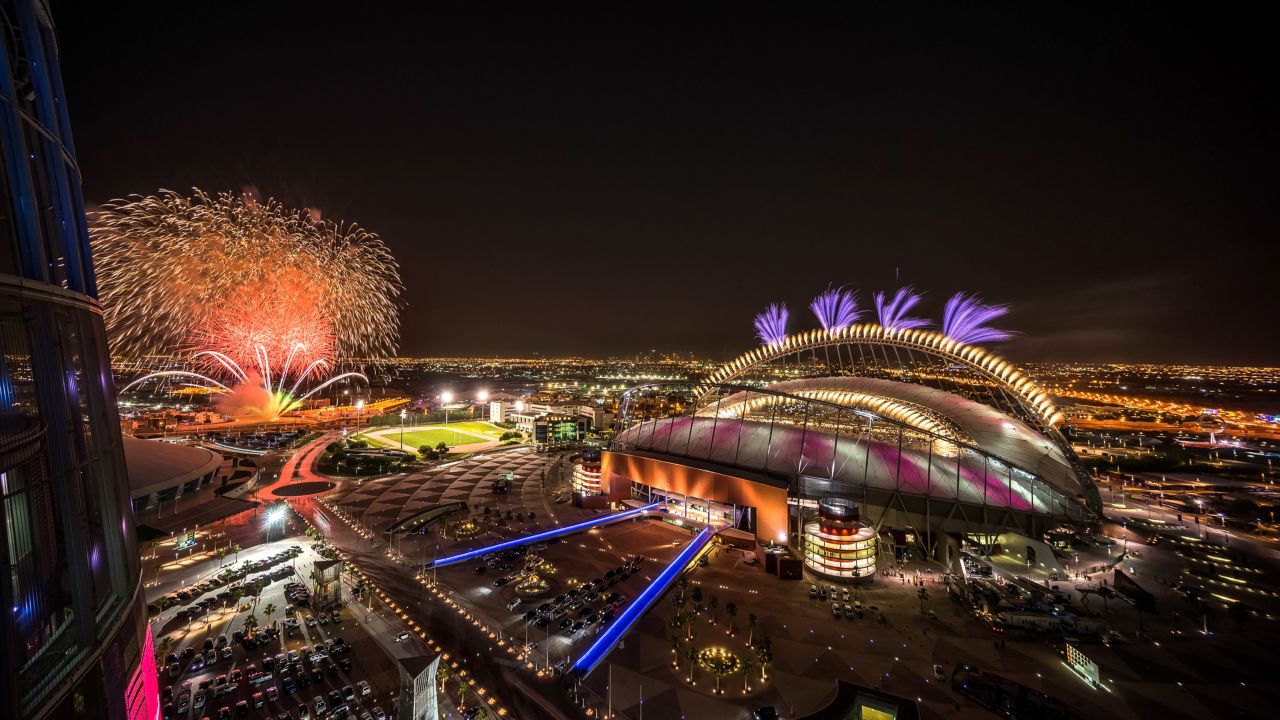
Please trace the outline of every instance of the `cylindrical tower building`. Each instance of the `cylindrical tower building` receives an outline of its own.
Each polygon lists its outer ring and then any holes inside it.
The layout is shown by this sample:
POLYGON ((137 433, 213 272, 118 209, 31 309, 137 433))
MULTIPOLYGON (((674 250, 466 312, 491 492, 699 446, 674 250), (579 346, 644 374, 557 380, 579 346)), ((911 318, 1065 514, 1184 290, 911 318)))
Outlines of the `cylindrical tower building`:
POLYGON ((874 577, 876 560, 877 538, 875 530, 860 523, 858 505, 851 500, 835 497, 824 497, 818 503, 818 518, 804 523, 802 536, 804 563, 808 569, 826 578, 849 581, 869 580, 874 577))
POLYGON ((583 451, 581 461, 575 465, 573 472, 572 486, 575 493, 585 496, 594 496, 603 494, 601 479, 601 451, 596 448, 588 448, 583 451))
POLYGON ((0 0, 3 54, 0 58, 0 373, 0 543, 3 656, 0 695, 4 717, 91 720, 153 720, 159 716, 154 663, 140 590, 140 573, 106 338, 95 284, 80 186, 49 10, 45 0, 0 0))

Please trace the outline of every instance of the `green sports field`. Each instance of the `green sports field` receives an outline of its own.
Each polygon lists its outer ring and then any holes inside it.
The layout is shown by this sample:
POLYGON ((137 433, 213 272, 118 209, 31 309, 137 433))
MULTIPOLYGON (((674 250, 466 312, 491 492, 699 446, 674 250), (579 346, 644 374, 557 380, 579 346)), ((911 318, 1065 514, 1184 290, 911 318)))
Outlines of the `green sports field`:
MULTIPOLYGON (((487 422, 473 421, 449 423, 448 428, 451 430, 455 429, 476 434, 484 435, 496 440, 506 431, 487 422)), ((442 428, 444 426, 435 426, 442 428)))
MULTIPOLYGON (((434 447, 442 441, 451 447, 495 440, 505 431, 501 429, 484 422, 461 422, 448 424, 447 429, 444 425, 420 426, 412 430, 406 430, 403 434, 403 441, 406 447, 415 451, 424 444, 434 447)), ((387 431, 383 434, 368 439, 397 448, 402 435, 396 429, 377 428, 387 431)))

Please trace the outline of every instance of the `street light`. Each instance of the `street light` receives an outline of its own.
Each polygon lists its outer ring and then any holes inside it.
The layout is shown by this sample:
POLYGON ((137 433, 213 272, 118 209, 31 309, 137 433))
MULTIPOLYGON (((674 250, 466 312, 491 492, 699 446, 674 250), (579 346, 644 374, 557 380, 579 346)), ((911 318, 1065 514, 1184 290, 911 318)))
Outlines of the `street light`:
POLYGON ((445 425, 447 428, 448 420, 448 405, 453 402, 453 394, 449 391, 445 391, 440 394, 442 405, 445 411, 445 425))
POLYGON ((270 531, 273 526, 278 524, 282 525, 287 515, 287 508, 282 504, 276 504, 269 508, 265 515, 265 522, 268 534, 267 538, 270 542, 270 531))
POLYGON ((489 399, 489 392, 483 389, 477 392, 476 397, 477 402, 481 407, 481 417, 483 418, 485 412, 484 405, 489 399))
POLYGON ((406 410, 402 409, 399 414, 401 427, 400 438, 401 450, 404 451, 404 424, 407 414, 406 410))
POLYGON ((364 399, 357 399, 355 406, 357 413, 357 419, 356 434, 358 437, 360 430, 360 426, 361 416, 362 410, 364 406, 364 399))

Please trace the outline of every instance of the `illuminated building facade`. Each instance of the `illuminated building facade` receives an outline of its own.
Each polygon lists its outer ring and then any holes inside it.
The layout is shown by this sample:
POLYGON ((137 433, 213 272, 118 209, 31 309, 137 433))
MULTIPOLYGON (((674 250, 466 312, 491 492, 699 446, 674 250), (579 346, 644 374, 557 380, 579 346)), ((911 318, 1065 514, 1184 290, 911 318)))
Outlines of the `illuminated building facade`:
POLYGON ((804 523, 802 539, 804 564, 809 570, 826 577, 847 580, 857 580, 874 577, 876 564, 877 534, 873 528, 860 524, 857 504, 844 498, 827 497, 819 500, 817 518, 804 523))
POLYGON ((4 608, 0 707, 5 718, 151 720, 159 716, 154 659, 140 592, 140 570, 112 379, 87 234, 78 169, 71 140, 49 8, 44 0, 0 0, 3 51, 0 70, 0 184, 0 319, 0 554, 4 575, 0 595, 4 608))
POLYGON ((583 452, 581 461, 575 465, 573 475, 573 489, 576 494, 588 496, 597 496, 603 494, 601 479, 601 454, 598 448, 588 448, 583 452))

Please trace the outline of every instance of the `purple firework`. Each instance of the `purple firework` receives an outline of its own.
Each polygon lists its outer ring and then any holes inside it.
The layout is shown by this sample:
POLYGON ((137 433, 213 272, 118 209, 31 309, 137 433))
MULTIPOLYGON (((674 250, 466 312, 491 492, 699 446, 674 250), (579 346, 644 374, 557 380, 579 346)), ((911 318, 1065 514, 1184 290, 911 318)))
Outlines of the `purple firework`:
POLYGON ((891 299, 886 300, 886 293, 880 292, 875 294, 874 300, 880 324, 886 329, 895 330, 902 330, 926 327, 929 323, 927 319, 907 316, 908 312, 922 299, 922 294, 915 293, 911 285, 898 289, 891 299))
POLYGON ((836 331, 848 327, 858 320, 861 314, 858 308, 856 295, 842 288, 829 288, 826 291, 814 298, 810 304, 811 309, 825 331, 836 331))
POLYGON ((767 345, 775 345, 780 344, 786 339, 786 328, 789 314, 785 303, 770 304, 764 312, 756 316, 754 323, 757 335, 762 342, 767 345))
POLYGON ((945 306, 943 324, 943 333, 952 340, 967 344, 1002 341, 1011 337, 1012 333, 989 327, 989 322, 1006 314, 1010 308, 1005 305, 992 305, 984 304, 979 296, 958 292, 949 299, 945 306))

